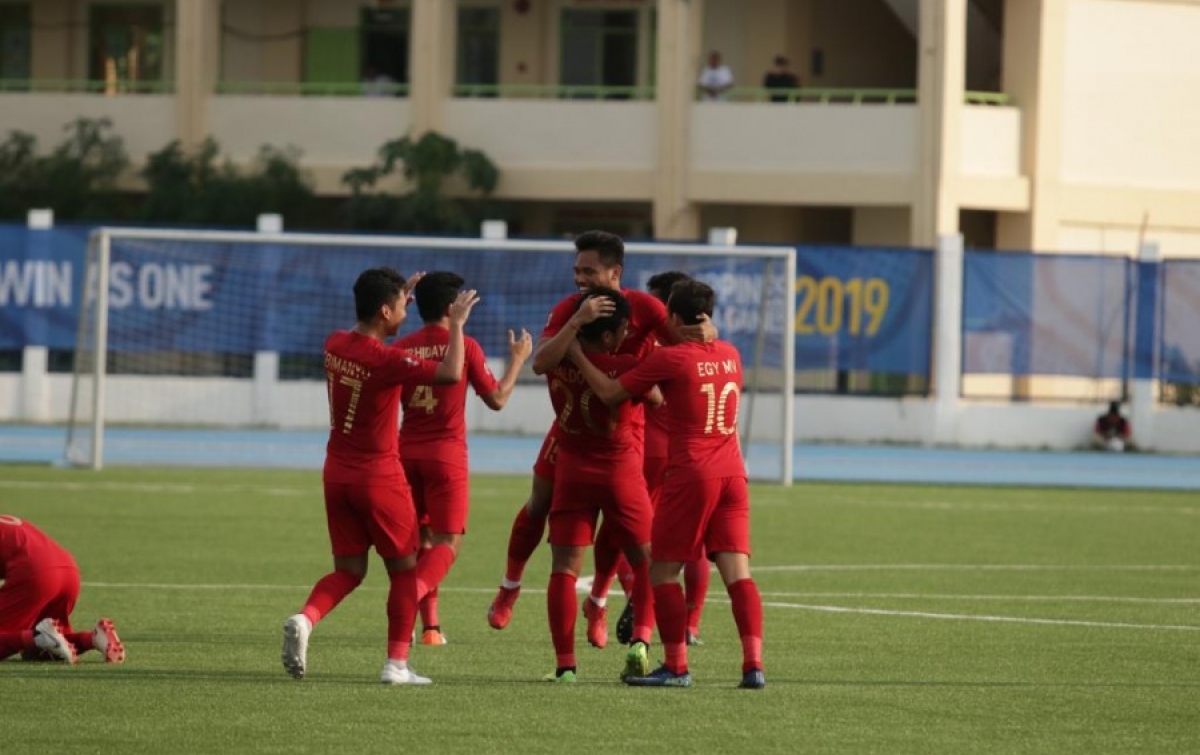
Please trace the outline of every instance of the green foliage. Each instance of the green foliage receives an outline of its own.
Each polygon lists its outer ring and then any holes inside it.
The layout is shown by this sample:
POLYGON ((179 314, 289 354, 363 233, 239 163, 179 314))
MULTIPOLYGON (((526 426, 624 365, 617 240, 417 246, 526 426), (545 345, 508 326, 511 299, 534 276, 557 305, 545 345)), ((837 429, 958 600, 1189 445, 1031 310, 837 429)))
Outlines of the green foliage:
POLYGON ((454 139, 429 131, 416 141, 407 136, 387 142, 380 147, 375 163, 371 166, 347 171, 341 179, 352 193, 346 205, 347 221, 352 228, 430 233, 464 233, 473 231, 486 214, 487 204, 444 196, 444 184, 455 177, 461 179, 470 193, 485 197, 491 194, 499 180, 499 171, 485 154, 476 150, 462 150, 454 139), (397 196, 379 188, 380 180, 398 173, 404 180, 408 193, 397 196))
POLYGON ((64 127, 66 137, 49 155, 38 155, 36 136, 14 130, 0 146, 0 218, 22 219, 29 208, 52 207, 58 220, 107 220, 118 212, 121 198, 116 191, 118 182, 129 163, 123 140, 112 132, 110 119, 90 119, 80 118, 64 127))
POLYGON ((313 198, 313 190, 298 164, 299 152, 293 148, 281 149, 269 146, 262 147, 249 172, 242 172, 227 158, 221 162, 219 145, 211 137, 189 154, 177 140, 150 156, 141 174, 149 187, 142 208, 141 219, 147 222, 241 226, 253 224, 260 213, 278 213, 284 216, 285 225, 292 225, 303 217, 313 198))

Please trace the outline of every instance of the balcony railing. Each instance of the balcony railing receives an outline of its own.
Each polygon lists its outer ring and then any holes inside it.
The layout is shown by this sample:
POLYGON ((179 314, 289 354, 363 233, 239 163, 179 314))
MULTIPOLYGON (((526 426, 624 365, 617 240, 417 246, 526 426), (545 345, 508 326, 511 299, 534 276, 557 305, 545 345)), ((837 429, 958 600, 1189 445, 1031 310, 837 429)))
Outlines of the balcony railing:
POLYGON ((402 83, 384 84, 365 84, 361 82, 334 82, 256 81, 225 81, 217 83, 216 92, 220 94, 290 96, 366 97, 407 97, 409 93, 409 86, 402 83))
POLYGON ((110 95, 123 94, 170 94, 174 92, 174 81, 120 81, 114 82, 102 80, 76 79, 0 79, 0 93, 8 92, 29 93, 84 93, 110 95))
POLYGON ((453 96, 463 98, 547 99, 591 99, 614 100, 654 100, 655 87, 583 85, 528 84, 483 85, 477 84, 460 84, 453 87, 453 96))

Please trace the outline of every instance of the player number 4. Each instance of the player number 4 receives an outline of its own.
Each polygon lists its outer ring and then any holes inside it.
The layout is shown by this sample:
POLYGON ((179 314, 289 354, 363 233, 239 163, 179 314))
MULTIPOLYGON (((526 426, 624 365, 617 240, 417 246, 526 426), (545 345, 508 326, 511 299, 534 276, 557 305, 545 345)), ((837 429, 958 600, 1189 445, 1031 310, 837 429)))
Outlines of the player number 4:
POLYGON ((432 386, 428 385, 420 385, 415 387, 414 391, 407 405, 413 409, 425 409, 427 414, 433 414, 439 402, 433 391, 432 386))
POLYGON ((738 388, 735 382, 726 382, 718 394, 716 385, 712 383, 704 383, 700 388, 707 398, 707 409, 704 433, 709 434, 715 431, 725 435, 735 434, 737 427, 737 408, 738 388), (727 412, 726 406, 729 396, 733 396, 732 405, 727 412))

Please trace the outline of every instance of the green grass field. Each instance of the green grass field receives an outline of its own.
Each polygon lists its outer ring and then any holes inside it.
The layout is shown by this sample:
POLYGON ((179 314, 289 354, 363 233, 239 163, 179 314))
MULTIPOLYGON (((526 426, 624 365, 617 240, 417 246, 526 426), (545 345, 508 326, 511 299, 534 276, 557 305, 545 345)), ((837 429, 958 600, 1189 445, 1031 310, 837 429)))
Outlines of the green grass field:
POLYGON ((545 620, 546 548, 531 563, 513 623, 501 633, 487 627, 484 616, 502 568, 508 528, 529 484, 525 478, 475 478, 471 526, 462 556, 442 588, 441 615, 449 646, 414 649, 413 667, 436 680, 431 688, 387 688, 377 682, 384 655, 385 582, 377 559, 365 585, 315 630, 309 650, 309 677, 300 683, 285 676, 279 661, 281 621, 296 610, 329 564, 318 472, 119 469, 96 473, 0 466, 0 511, 31 519, 76 553, 85 584, 74 618, 82 626, 105 614, 116 620, 129 653, 124 666, 106 666, 90 653, 77 665, 0 663, 0 715, 3 753, 438 753, 843 753, 1179 753, 1200 751, 1200 494, 1191 493, 811 484, 753 488, 754 566, 765 604, 767 690, 739 691, 740 652, 724 592, 715 578, 702 631, 706 644, 692 652, 693 689, 632 689, 617 681, 623 654, 614 639, 605 651, 588 647, 578 626, 581 684, 567 689, 538 681, 555 663, 545 620))

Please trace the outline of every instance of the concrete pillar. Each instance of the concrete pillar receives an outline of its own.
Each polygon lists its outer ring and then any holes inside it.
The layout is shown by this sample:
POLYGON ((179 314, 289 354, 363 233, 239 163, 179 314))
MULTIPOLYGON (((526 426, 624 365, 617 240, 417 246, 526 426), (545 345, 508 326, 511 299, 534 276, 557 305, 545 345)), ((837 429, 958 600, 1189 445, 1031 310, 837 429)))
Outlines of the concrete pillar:
MULTIPOLYGON (((50 394, 47 383, 48 371, 48 347, 43 344, 25 344, 22 353, 22 368, 18 416, 25 422, 45 422, 51 420, 50 403, 50 394)), ((50 243, 49 233, 54 227, 53 209, 35 209, 27 212, 27 227, 30 232, 29 242, 31 249, 39 259, 45 257, 48 251, 44 246, 50 243)), ((36 339, 38 334, 32 334, 36 339)))
POLYGON ((1021 112, 1022 173, 1030 180, 1030 210, 1026 213, 999 213, 995 241, 999 248, 1043 251, 1057 251, 1060 219, 1065 21, 1068 3, 1057 0, 1007 0, 1004 4, 1004 23, 1002 90, 1013 97, 1021 112))
POLYGON ((945 445, 957 443, 957 421, 960 409, 962 348, 962 300, 964 265, 963 238, 961 234, 947 234, 938 236, 935 251, 936 257, 934 327, 933 380, 934 424, 931 440, 933 444, 945 445))
POLYGON ((661 239, 694 240, 700 237, 700 221, 698 207, 687 198, 688 168, 690 157, 690 126, 696 64, 699 59, 700 37, 703 14, 702 0, 658 0, 656 103, 658 114, 658 152, 653 191, 653 220, 655 237, 661 239))
POLYGON ((219 74, 220 12, 218 0, 177 0, 176 17, 176 46, 175 91, 177 136, 186 149, 201 143, 209 134, 207 108, 209 99, 214 93, 219 74))
POLYGON ((456 4, 437 0, 413 0, 411 13, 409 98, 412 109, 412 138, 418 138, 428 131, 445 132, 444 103, 452 94, 456 32, 456 4))
POLYGON ((958 233, 957 183, 960 169, 961 117, 965 92, 967 0, 920 0, 919 19, 918 97, 920 120, 920 142, 917 192, 912 210, 911 241, 913 246, 932 247, 941 235, 958 233))

